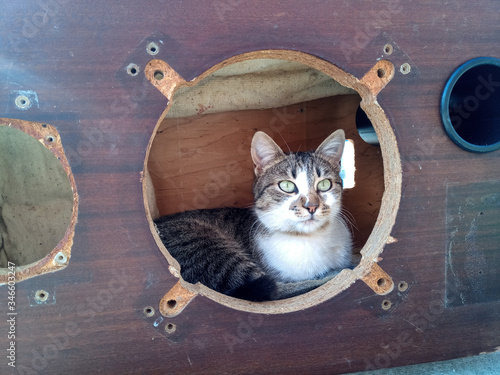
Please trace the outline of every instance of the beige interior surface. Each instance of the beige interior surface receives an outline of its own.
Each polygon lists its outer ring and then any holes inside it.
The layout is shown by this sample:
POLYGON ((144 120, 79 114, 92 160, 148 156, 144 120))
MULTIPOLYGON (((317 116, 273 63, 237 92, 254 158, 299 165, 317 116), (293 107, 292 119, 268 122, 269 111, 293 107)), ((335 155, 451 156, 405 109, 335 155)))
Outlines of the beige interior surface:
POLYGON ((57 158, 37 140, 21 131, 7 126, 0 126, 0 267, 6 268, 8 260, 18 266, 26 265, 38 261, 50 253, 63 237, 71 219, 73 204, 73 194, 69 179, 57 158))
POLYGON ((253 134, 258 130, 265 131, 286 151, 300 151, 313 150, 330 134, 337 129, 345 129, 346 137, 354 142, 356 170, 354 189, 345 190, 343 203, 346 217, 350 220, 357 250, 363 246, 370 234, 377 219, 384 190, 383 163, 380 148, 366 143, 360 137, 355 124, 355 119, 360 100, 358 95, 349 94, 329 97, 277 108, 235 111, 210 114, 201 114, 183 118, 165 118, 160 124, 151 147, 148 162, 148 167, 157 200, 150 199, 150 211, 153 218, 187 210, 223 207, 247 207, 253 205, 252 185, 254 177, 253 166, 250 154, 250 144, 253 134))
POLYGON ((295 62, 276 59, 253 59, 226 66, 214 72, 193 87, 182 87, 175 92, 170 110, 167 115, 168 118, 177 118, 188 117, 204 113, 213 113, 255 109, 264 109, 275 108, 310 101, 316 99, 338 95, 357 94, 354 90, 343 86, 327 75, 311 67, 295 62))

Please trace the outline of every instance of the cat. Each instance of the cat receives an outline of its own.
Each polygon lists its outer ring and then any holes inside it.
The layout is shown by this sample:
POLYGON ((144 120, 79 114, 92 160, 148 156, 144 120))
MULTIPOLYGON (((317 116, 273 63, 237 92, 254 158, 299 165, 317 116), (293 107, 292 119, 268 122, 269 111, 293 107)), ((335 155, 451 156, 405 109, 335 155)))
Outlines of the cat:
POLYGON ((327 281, 342 269, 351 266, 352 238, 341 213, 342 181, 339 175, 341 158, 345 141, 344 130, 336 130, 313 152, 286 153, 264 132, 256 132, 252 140, 251 155, 254 165, 255 178, 253 187, 254 206, 250 208, 225 208, 189 211, 166 216, 155 220, 155 225, 160 238, 171 255, 178 261, 183 279, 191 283, 199 282, 223 294, 253 301, 275 300, 292 297, 313 289, 327 281))

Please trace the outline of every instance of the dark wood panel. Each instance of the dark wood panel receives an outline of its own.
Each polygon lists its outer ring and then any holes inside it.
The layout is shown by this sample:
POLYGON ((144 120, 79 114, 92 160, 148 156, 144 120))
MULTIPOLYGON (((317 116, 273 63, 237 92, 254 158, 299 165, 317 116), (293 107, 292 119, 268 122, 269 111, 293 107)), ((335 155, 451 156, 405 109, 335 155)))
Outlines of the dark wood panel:
MULTIPOLYGON (((500 5, 493 1, 478 1, 472 9, 466 1, 401 2, 397 1, 367 2, 293 1, 287 3, 256 1, 250 6, 243 2, 218 0, 207 2, 154 1, 142 3, 124 1, 117 5, 54 0, 34 1, 21 0, 2 4, 0 39, 0 116, 50 123, 57 127, 71 164, 81 200, 71 261, 66 269, 17 284, 16 369, 19 374, 140 373, 339 373, 447 359, 493 351, 500 345, 500 302, 492 295, 458 307, 462 289, 445 278, 450 231, 449 219, 470 195, 476 200, 500 186, 499 151, 480 155, 461 150, 444 134, 439 114, 439 99, 446 81, 457 65, 477 56, 500 57, 498 12, 500 5), (402 160, 403 188, 400 208, 392 236, 399 241, 386 246, 379 264, 396 282, 406 281, 410 288, 380 297, 359 280, 339 296, 306 310, 280 315, 260 315, 234 310, 198 295, 178 317, 159 320, 158 301, 178 281, 168 272, 168 264, 154 242, 144 212, 140 174, 151 134, 167 103, 159 91, 147 83, 144 76, 130 77, 122 72, 131 61, 143 67, 153 57, 144 52, 148 40, 163 40, 158 58, 166 61, 188 81, 198 76, 212 66, 239 53, 270 48, 308 52, 332 63, 361 78, 382 56, 385 43, 391 42, 395 53, 386 57, 396 65, 396 76, 377 97, 394 130, 402 160), (38 95, 39 105, 24 111, 15 108, 11 94, 16 90, 34 90, 38 95), (42 288, 55 297, 46 304, 33 304, 33 293, 42 288), (143 307, 152 305, 157 311, 152 319, 143 316, 143 307), (400 65, 407 62, 412 66, 409 75, 399 73, 400 65), (175 323, 176 331, 168 335, 163 327, 175 323), (382 308, 384 299, 393 303, 388 311, 382 308), (450 191, 455 185, 472 187, 450 191)), ((7 288, 0 286, 0 347, 8 349, 7 288)), ((477 244, 496 244, 500 215, 487 211, 488 222, 477 244)), ((0 362, 2 373, 9 370, 5 356, 0 362)), ((464 220, 473 220, 475 212, 465 212, 464 220)), ((498 265, 498 256, 487 261, 498 265)))

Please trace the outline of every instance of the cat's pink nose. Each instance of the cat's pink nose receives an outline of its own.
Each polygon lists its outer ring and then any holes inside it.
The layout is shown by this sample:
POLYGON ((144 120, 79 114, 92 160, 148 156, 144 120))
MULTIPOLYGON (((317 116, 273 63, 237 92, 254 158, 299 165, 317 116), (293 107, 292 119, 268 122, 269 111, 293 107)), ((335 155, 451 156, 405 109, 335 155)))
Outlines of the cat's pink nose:
POLYGON ((303 206, 310 212, 308 213, 314 214, 317 208, 318 208, 318 204, 308 203, 307 203, 303 206))

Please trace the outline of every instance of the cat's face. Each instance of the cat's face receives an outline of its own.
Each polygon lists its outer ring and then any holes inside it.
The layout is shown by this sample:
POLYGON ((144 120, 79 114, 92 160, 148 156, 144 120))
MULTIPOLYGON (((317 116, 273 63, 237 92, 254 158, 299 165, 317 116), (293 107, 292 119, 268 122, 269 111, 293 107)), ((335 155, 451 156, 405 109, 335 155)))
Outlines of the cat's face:
POLYGON ((255 135, 252 144, 252 156, 255 166, 256 179, 254 185, 255 211, 263 225, 272 231, 281 231, 291 233, 311 233, 327 227, 331 222, 335 221, 341 210, 342 181, 339 176, 340 168, 339 163, 345 140, 344 132, 340 130, 334 133, 323 142, 315 152, 302 152, 285 155, 279 147, 266 135, 260 132, 255 135))

